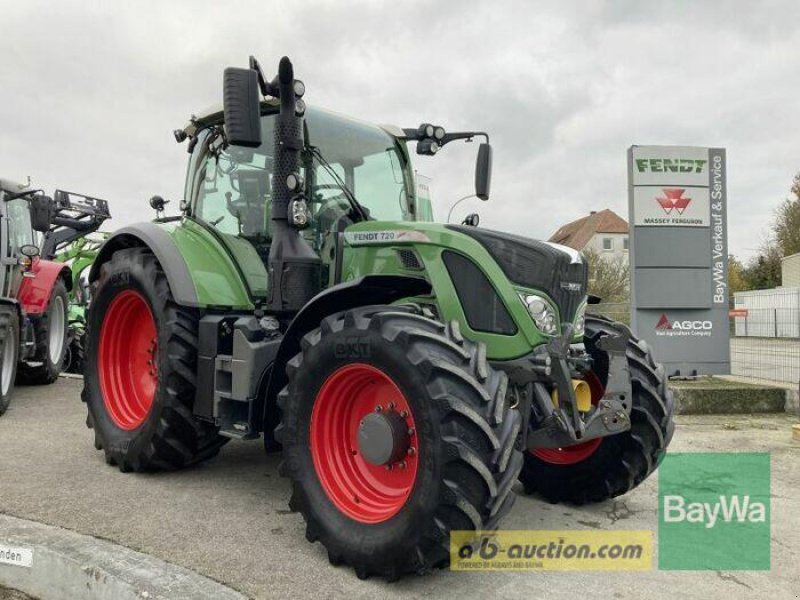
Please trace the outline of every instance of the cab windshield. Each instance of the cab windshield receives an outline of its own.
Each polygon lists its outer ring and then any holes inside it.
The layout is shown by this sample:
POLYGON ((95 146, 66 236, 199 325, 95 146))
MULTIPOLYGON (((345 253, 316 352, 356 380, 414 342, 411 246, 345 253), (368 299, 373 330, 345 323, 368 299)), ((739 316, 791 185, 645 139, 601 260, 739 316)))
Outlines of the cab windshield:
MULTIPOLYGON (((318 252, 331 231, 338 231, 341 220, 346 225, 364 218, 393 221, 410 219, 411 186, 407 178, 406 158, 400 151, 394 138, 379 128, 330 113, 309 108, 306 116, 305 149, 302 155, 302 169, 306 184, 306 199, 311 215, 311 224, 304 234, 318 252)), ((267 244, 271 238, 271 182, 273 166, 273 132, 275 115, 264 115, 262 119, 262 145, 253 149, 229 146, 223 149, 222 138, 213 127, 199 141, 190 165, 197 162, 195 185, 194 215, 217 229, 221 233, 239 236, 267 244)))

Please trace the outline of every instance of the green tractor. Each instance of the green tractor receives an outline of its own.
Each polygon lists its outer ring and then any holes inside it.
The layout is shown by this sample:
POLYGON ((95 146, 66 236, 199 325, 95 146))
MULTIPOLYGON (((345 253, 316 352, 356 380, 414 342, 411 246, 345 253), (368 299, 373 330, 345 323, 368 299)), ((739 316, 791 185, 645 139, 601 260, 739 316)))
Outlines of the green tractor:
POLYGON ((391 579, 448 565, 451 530, 492 530, 513 505, 515 481, 553 501, 600 501, 630 491, 654 470, 673 433, 672 404, 663 369, 625 326, 586 315, 587 267, 579 254, 567 248, 467 225, 444 225, 416 221, 415 187, 407 144, 415 142, 417 154, 432 155, 454 140, 488 139, 479 145, 475 181, 477 197, 488 198, 491 163, 489 138, 481 132, 449 133, 428 123, 411 129, 373 125, 304 105, 305 87, 284 57, 276 78, 267 80, 253 57, 248 68, 225 69, 223 107, 200 113, 174 135, 179 142, 188 141, 189 165, 180 216, 163 217, 164 199, 150 199, 158 219, 118 230, 103 245, 89 275, 93 301, 88 312, 84 399, 97 448, 122 471, 177 470, 214 456, 229 439, 263 439, 267 451, 282 450, 281 473, 293 483, 290 507, 305 518, 307 540, 322 542, 332 563, 352 565, 360 578, 375 575, 391 579))
POLYGON ((107 239, 108 234, 96 232, 110 216, 107 201, 77 193, 56 190, 53 197, 53 213, 51 225, 43 235, 41 253, 43 258, 68 265, 70 269, 72 284, 67 296, 68 304, 66 317, 68 326, 64 352, 63 370, 69 373, 82 374, 84 358, 84 345, 86 312, 91 298, 88 286, 88 272, 102 244, 107 239))

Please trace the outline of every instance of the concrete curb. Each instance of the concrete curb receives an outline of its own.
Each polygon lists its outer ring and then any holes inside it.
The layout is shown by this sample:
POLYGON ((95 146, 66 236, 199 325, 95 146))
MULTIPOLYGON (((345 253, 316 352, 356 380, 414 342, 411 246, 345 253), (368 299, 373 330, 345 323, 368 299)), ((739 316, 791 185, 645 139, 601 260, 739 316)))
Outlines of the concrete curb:
POLYGON ((35 522, 0 514, 0 584, 24 592, 42 600, 140 600, 144 599, 231 600, 243 600, 247 597, 232 589, 189 570, 138 552, 114 543, 35 522))

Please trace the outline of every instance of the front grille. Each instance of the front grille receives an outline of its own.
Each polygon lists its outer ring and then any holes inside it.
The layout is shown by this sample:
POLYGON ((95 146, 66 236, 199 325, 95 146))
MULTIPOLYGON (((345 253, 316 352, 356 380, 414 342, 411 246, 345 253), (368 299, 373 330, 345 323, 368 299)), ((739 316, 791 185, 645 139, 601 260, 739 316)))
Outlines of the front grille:
POLYGON ((493 231, 475 227, 450 225, 447 227, 468 235, 483 245, 501 268, 509 280, 523 287, 537 289, 546 293, 558 305, 562 321, 571 322, 574 318, 577 310, 586 293, 588 278, 588 268, 585 261, 573 263, 570 255, 546 243, 510 234, 493 231))
POLYGON ((458 298, 466 317, 469 327, 476 331, 508 335, 513 335, 517 333, 517 328, 513 319, 489 280, 477 266, 469 259, 452 251, 443 251, 442 258, 444 263, 453 282, 458 298))

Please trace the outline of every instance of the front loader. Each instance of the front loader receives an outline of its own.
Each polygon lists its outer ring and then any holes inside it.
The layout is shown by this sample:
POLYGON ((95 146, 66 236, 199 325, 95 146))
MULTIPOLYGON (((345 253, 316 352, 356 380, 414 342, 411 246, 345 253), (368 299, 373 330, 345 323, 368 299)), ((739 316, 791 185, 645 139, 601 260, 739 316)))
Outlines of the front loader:
POLYGON ((448 565, 451 530, 492 530, 510 509, 516 480, 552 500, 595 501, 626 493, 654 470, 673 433, 672 406, 663 371, 625 326, 586 315, 587 267, 579 254, 565 247, 474 227, 420 222, 408 146, 415 143, 418 155, 434 155, 450 142, 480 139, 475 177, 476 196, 488 199, 492 154, 486 134, 474 131, 450 133, 430 123, 408 129, 374 125, 304 105, 305 87, 284 57, 276 78, 268 80, 252 57, 248 68, 224 71, 224 105, 198 114, 174 134, 178 142, 188 142, 189 166, 180 216, 163 217, 164 200, 153 197, 158 219, 120 229, 104 243, 89 275, 93 301, 88 314, 84 399, 97 448, 123 472, 183 468, 214 456, 228 439, 263 439, 267 451, 283 451, 281 473, 293 483, 290 507, 304 516, 308 540, 322 542, 332 563, 352 565, 360 578, 375 575, 391 579, 448 565))

